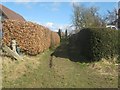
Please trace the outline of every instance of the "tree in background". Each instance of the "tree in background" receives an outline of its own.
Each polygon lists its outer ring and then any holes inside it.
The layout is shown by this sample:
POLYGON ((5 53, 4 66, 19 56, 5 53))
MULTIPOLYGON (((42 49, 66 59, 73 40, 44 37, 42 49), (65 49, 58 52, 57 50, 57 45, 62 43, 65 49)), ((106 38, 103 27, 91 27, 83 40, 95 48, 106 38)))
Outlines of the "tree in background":
POLYGON ((118 27, 120 30, 120 9, 119 7, 118 14, 118 27))
POLYGON ((61 40, 61 28, 60 30, 59 28, 58 33, 60 37, 61 40))
POLYGON ((65 38, 67 38, 68 34, 67 29, 65 31, 65 38))
POLYGON ((89 8, 80 5, 78 4, 73 4, 73 18, 72 16, 73 20, 73 25, 75 26, 76 30, 79 30, 83 28, 94 27, 99 27, 104 26, 104 23, 100 16, 98 12, 98 8, 93 6, 91 7, 87 7, 89 8))
POLYGON ((106 16, 105 14, 104 20, 107 25, 116 25, 117 27, 117 20, 118 22, 117 16, 118 14, 116 9, 115 9, 111 10, 112 11, 107 10, 108 14, 106 16))
POLYGON ((120 29, 120 0, 118 3, 118 29, 120 29))

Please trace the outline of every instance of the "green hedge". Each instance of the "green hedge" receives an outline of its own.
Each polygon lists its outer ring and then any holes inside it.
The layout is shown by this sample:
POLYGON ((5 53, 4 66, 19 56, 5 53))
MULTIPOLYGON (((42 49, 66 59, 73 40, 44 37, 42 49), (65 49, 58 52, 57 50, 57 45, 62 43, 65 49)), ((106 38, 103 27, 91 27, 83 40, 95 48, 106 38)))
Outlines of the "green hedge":
POLYGON ((118 58, 120 64, 120 30, 118 30, 118 56, 119 54, 118 58))
MULTIPOLYGON (((87 29, 83 29, 78 33, 76 34, 76 38, 74 42, 74 47, 76 47, 78 51, 75 51, 79 53, 78 55, 83 56, 88 60, 101 60, 99 59, 103 58, 113 57, 119 54, 120 52, 120 47, 117 46, 120 46, 120 43, 118 43, 118 41, 120 42, 119 37, 117 36, 120 36, 120 34, 118 35, 118 30, 112 30, 105 28, 85 28, 87 29)), ((70 38, 70 44, 72 43, 71 40, 72 41, 70 38)), ((72 38, 73 40, 73 37, 72 38)))

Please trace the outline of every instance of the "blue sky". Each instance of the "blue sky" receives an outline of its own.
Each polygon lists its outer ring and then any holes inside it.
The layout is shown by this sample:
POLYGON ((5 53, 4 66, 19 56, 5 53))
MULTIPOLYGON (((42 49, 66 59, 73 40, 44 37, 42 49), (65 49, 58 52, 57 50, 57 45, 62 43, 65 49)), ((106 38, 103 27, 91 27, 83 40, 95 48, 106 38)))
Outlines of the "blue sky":
MULTIPOLYGON (((2 4, 14 11, 18 13, 24 17, 27 21, 37 22, 38 23, 46 26, 53 30, 55 30, 57 31, 58 28, 66 29, 65 28, 72 23, 72 2, 2 2, 2 4)), ((107 12, 107 10, 114 10, 112 9, 117 8, 117 2, 80 2, 80 4, 85 6, 87 7, 91 6, 95 6, 99 8, 99 12, 101 15, 105 15, 107 12)))

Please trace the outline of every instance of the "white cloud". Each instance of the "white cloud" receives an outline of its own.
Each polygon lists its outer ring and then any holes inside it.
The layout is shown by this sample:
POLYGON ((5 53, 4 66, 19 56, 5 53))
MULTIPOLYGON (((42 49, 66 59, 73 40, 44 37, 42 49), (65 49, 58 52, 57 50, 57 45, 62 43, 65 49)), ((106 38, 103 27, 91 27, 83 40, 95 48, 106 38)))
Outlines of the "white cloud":
POLYGON ((48 22, 44 25, 47 27, 52 28, 54 27, 54 23, 50 22, 48 22))
POLYGON ((53 2, 52 5, 52 9, 50 10, 55 11, 59 11, 59 6, 62 4, 59 2, 53 2))
POLYGON ((68 31, 74 30, 74 27, 70 27, 72 26, 69 24, 61 24, 50 22, 44 23, 38 22, 40 21, 35 21, 31 20, 31 22, 36 23, 40 25, 42 25, 50 29, 51 30, 56 32, 60 29, 63 31, 61 32, 65 32, 66 29, 70 30, 68 31))
POLYGON ((55 31, 56 31, 57 33, 58 29, 60 29, 64 32, 69 26, 68 24, 63 24, 65 25, 56 23, 50 22, 48 22, 44 24, 41 24, 49 28, 50 30, 55 31))
POLYGON ((56 24, 52 22, 48 22, 44 24, 41 25, 48 27, 50 30, 58 32, 56 31, 58 31, 58 27, 57 24, 56 24))

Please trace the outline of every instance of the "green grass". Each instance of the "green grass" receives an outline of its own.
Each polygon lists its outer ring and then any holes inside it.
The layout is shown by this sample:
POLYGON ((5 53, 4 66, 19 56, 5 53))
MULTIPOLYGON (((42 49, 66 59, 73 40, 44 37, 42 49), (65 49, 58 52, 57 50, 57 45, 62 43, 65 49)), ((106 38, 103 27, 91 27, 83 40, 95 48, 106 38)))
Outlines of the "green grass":
MULTIPOLYGON (((109 65, 102 63, 104 62, 86 63, 74 62, 66 58, 54 57, 53 55, 53 64, 52 68, 49 67, 49 63, 50 55, 53 51, 49 50, 45 52, 36 56, 26 56, 25 60, 23 61, 12 61, 7 58, 9 61, 3 60, 3 87, 8 88, 14 88, 12 87, 19 88, 101 88, 99 87, 106 88, 117 88, 118 84, 118 80, 117 73, 112 72, 118 67, 113 64, 109 65), (107 68, 108 66, 111 71, 110 74, 108 71, 108 74, 101 74, 101 72, 98 72, 102 69, 105 70, 105 65, 107 68), (92 65, 95 64, 95 65, 93 68, 92 65), (19 77, 17 77, 15 79, 15 75, 19 77)), ((7 59, 6 58, 2 58, 5 59, 7 59)))

